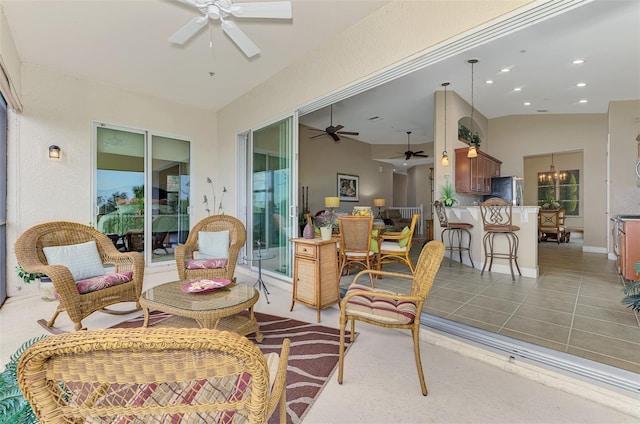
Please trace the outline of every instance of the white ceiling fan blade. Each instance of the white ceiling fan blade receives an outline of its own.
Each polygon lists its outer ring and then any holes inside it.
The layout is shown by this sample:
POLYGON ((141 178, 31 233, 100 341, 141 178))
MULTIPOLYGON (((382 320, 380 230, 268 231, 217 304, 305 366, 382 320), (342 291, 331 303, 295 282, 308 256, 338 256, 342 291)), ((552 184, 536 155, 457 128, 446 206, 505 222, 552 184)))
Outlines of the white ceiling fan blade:
POLYGON ((193 6, 198 7, 199 7, 196 1, 197 0, 176 0, 179 2, 193 6))
POLYGON ((288 1, 281 1, 279 2, 258 2, 236 3, 232 4, 230 9, 232 15, 241 18, 267 18, 288 19, 292 19, 292 12, 291 3, 288 1))
POLYGON ((208 23, 208 17, 203 16, 201 17, 197 17, 193 19, 170 37, 169 41, 176 44, 183 44, 197 33, 201 29, 208 23))
POLYGON ((240 30, 233 22, 229 21, 223 21, 221 25, 224 31, 235 43, 245 54, 246 56, 250 58, 261 52, 256 45, 247 37, 245 33, 240 30))

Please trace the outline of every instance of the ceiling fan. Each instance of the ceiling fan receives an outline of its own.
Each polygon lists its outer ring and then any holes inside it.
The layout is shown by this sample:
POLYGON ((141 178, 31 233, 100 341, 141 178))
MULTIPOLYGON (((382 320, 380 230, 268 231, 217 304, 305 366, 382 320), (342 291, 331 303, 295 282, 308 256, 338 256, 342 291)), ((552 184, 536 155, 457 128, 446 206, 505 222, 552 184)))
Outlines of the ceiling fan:
POLYGON ((291 1, 234 3, 230 0, 176 0, 199 9, 204 16, 195 17, 170 37, 169 41, 176 44, 183 44, 196 34, 200 30, 208 24, 209 19, 220 20, 222 29, 243 52, 246 56, 250 58, 260 53, 259 49, 248 37, 245 33, 238 28, 234 22, 224 19, 231 15, 238 18, 258 18, 291 19, 292 15, 291 1))
POLYGON ((425 154, 423 150, 417 151, 415 152, 410 150, 410 137, 411 131, 407 131, 408 140, 407 144, 408 146, 407 151, 404 152, 403 155, 395 157, 398 158, 404 156, 406 161, 414 157, 423 157, 425 158, 429 156, 425 154))
POLYGON ((333 125, 332 112, 332 105, 330 105, 330 125, 323 130, 319 130, 317 129, 311 128, 311 130, 316 131, 321 131, 324 133, 310 137, 310 139, 321 137, 325 135, 330 135, 336 143, 341 140, 338 134, 343 135, 347 135, 358 136, 360 132, 344 131, 340 130, 345 127, 340 124, 334 127, 333 125))

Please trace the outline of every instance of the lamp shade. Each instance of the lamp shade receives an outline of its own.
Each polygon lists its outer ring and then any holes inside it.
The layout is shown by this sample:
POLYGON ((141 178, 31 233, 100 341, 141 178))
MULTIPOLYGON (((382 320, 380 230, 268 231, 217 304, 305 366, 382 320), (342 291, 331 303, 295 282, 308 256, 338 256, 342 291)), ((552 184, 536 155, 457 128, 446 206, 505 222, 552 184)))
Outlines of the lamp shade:
POLYGON ((385 199, 381 198, 376 198, 378 199, 373 199, 373 203, 375 207, 384 207, 385 205, 385 199))
POLYGON ((327 208, 336 208, 340 206, 340 201, 339 197, 325 197, 324 200, 324 206, 327 208))
POLYGON ((467 156, 469 158, 473 158, 477 157, 477 150, 475 146, 470 146, 468 151, 467 156))

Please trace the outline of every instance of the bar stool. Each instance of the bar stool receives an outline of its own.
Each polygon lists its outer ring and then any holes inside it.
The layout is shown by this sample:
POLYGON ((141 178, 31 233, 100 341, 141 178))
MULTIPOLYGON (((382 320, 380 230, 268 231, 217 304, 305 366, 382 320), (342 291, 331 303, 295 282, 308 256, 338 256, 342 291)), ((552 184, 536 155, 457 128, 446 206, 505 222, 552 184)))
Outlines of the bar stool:
POLYGON ((508 259, 512 278, 515 282, 515 277, 513 269, 513 263, 514 261, 519 274, 522 275, 517 261, 519 239, 515 232, 521 229, 517 226, 512 224, 512 204, 500 198, 491 198, 480 204, 480 208, 485 234, 483 237, 483 245, 485 253, 485 261, 481 273, 483 275, 487 263, 487 259, 490 258, 489 269, 490 272, 494 258, 501 258, 508 259), (507 239, 509 248, 507 252, 494 252, 494 240, 496 235, 505 235, 507 239))
POLYGON ((434 204, 435 211, 442 228, 441 236, 441 240, 445 245, 446 250, 449 250, 449 265, 451 267, 453 252, 458 251, 461 264, 462 262, 462 252, 465 251, 468 253, 472 268, 474 265, 470 254, 471 236, 469 229, 474 227, 472 224, 463 222, 449 222, 447 218, 445 206, 439 201, 435 201, 434 204), (468 236, 468 244, 464 247, 462 239, 465 232, 468 236), (448 236, 448 244, 444 243, 444 238, 446 232, 448 236), (457 235, 457 246, 454 242, 457 235))

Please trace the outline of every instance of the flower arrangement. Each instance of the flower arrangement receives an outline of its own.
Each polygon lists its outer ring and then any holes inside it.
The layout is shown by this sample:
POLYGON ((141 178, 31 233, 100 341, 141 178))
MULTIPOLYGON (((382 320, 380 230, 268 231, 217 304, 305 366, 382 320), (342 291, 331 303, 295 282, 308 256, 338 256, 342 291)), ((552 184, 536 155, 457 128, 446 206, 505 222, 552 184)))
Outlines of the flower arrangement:
MULTIPOLYGON (((215 211, 216 214, 224 214, 223 207, 223 202, 224 196, 227 191, 226 187, 224 185, 223 188, 222 195, 221 195, 219 204, 218 202, 217 204, 214 184, 210 177, 206 177, 206 182, 210 184, 212 189, 213 201, 214 208, 218 207, 215 211)), ((209 216, 211 213, 211 209, 210 211, 207 195, 204 195, 203 205, 205 203, 205 210, 209 216)))
POLYGON ((338 224, 337 217, 333 210, 325 210, 319 215, 315 217, 315 222, 317 227, 331 227, 332 229, 337 228, 338 224))

